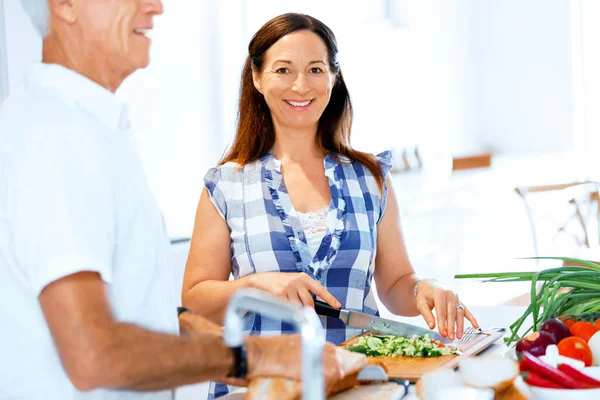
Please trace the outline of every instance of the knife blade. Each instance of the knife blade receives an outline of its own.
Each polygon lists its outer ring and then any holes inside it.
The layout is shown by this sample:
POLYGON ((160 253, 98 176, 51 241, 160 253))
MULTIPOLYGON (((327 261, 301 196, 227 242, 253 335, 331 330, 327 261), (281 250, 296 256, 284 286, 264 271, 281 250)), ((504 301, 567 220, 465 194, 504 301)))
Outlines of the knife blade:
POLYGON ((332 307, 326 303, 315 299, 315 310, 318 315, 327 316, 340 319, 347 326, 379 333, 407 337, 411 337, 414 335, 422 336, 428 334, 431 339, 439 341, 445 344, 454 342, 435 331, 404 323, 370 315, 363 313, 351 311, 343 309, 337 309, 332 307))
POLYGON ((361 384, 368 384, 388 382, 392 382, 398 384, 404 388, 404 393, 398 398, 401 398, 407 395, 409 390, 410 382, 405 379, 398 378, 390 379, 384 369, 380 366, 371 365, 367 365, 361 370, 357 376, 357 381, 361 384))
POLYGON ((367 365, 360 371, 357 377, 357 381, 389 381, 387 374, 384 369, 380 366, 376 365, 367 365))

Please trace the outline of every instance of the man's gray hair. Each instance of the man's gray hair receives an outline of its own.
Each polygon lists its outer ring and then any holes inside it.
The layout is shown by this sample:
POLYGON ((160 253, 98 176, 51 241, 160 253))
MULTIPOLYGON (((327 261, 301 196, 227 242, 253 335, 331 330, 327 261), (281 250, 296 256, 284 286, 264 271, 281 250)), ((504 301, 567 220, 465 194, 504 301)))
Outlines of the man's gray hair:
POLYGON ((38 32, 43 39, 47 35, 49 28, 49 15, 48 0, 21 0, 21 4, 23 8, 28 15, 33 25, 38 32))

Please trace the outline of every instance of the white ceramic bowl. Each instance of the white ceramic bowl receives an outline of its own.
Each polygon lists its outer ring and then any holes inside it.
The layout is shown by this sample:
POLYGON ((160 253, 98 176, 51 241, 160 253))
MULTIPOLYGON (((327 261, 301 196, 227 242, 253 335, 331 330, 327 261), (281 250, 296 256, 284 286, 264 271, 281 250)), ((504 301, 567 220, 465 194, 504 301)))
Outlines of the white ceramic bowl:
MULTIPOLYGON (((532 395, 535 400, 562 400, 566 399, 587 400, 596 400, 600 399, 600 389, 587 389, 583 390, 561 389, 556 389, 542 388, 528 385, 532 395)), ((600 367, 586 367, 584 372, 594 378, 600 380, 600 367)))

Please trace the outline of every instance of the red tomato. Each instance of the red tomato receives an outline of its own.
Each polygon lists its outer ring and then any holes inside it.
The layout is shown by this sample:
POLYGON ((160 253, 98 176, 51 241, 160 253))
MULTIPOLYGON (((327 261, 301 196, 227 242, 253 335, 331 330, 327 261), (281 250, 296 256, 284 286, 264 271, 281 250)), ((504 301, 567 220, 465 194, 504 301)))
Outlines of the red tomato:
POLYGON ((575 320, 573 318, 566 316, 560 316, 559 319, 563 321, 563 322, 569 329, 575 324, 575 320))
POLYGON ((583 361, 585 364, 585 366, 592 366, 592 353, 590 348, 587 344, 582 338, 574 336, 564 338, 558 345, 559 354, 563 356, 583 361))
POLYGON ((600 319, 598 319, 594 322, 594 326, 599 330, 600 330, 600 319))
POLYGON ((588 322, 581 321, 574 323, 570 328, 571 335, 583 338, 587 344, 589 340, 598 330, 594 324, 588 322))

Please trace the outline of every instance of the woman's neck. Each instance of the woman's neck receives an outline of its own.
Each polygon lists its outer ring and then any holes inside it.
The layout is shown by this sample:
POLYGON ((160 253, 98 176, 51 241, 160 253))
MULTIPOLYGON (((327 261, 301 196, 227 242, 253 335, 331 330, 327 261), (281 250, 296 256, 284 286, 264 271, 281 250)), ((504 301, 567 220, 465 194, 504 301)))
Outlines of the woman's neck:
POLYGON ((322 160, 327 152, 318 145, 316 131, 311 132, 303 131, 284 131, 276 130, 275 142, 271 151, 274 157, 284 163, 290 162, 297 163, 302 163, 306 161, 317 159, 322 160))

